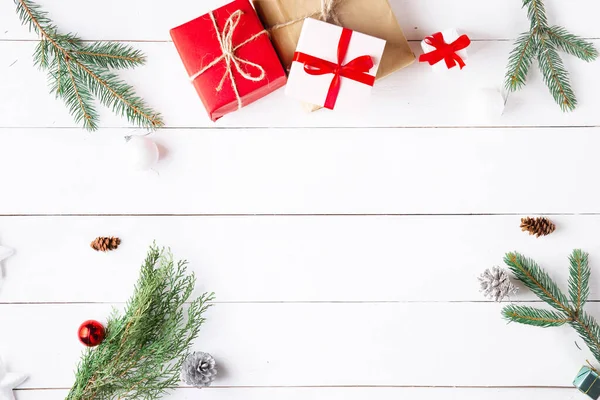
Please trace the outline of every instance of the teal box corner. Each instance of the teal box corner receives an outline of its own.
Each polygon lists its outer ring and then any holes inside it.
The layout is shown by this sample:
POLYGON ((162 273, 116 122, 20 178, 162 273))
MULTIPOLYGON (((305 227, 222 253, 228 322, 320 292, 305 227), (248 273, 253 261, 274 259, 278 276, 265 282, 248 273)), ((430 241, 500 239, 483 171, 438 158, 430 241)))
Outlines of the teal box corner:
POLYGON ((583 366, 573 382, 574 386, 578 388, 581 392, 596 400, 600 397, 600 377, 597 372, 587 366, 583 366))

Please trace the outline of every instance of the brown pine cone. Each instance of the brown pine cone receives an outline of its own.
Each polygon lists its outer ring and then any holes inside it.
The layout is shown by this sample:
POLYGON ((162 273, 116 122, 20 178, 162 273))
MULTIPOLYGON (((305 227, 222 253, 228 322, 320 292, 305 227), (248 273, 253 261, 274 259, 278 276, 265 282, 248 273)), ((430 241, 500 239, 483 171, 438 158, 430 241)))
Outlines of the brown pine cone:
POLYGON ((534 235, 539 238, 540 236, 544 236, 548 235, 553 232, 556 228, 555 224, 547 218, 543 217, 539 217, 535 218, 526 217, 521 219, 521 226, 522 231, 527 231, 530 235, 534 235))
POLYGON ((98 237, 90 245, 93 249, 97 251, 101 251, 105 252, 111 250, 115 250, 120 245, 121 241, 119 238, 113 237, 98 237))

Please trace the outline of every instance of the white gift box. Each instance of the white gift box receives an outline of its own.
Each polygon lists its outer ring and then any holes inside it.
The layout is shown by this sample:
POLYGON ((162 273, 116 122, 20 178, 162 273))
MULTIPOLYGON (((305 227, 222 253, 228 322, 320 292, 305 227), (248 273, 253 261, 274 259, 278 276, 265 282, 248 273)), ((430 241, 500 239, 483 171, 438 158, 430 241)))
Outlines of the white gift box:
MULTIPOLYGON (((461 35, 456 29, 452 28, 451 29, 447 29, 441 32, 445 42, 449 44, 457 40, 461 35)), ((448 71, 448 68, 444 60, 442 60, 430 67, 436 72, 448 71)), ((436 50, 436 48, 427 43, 424 39, 421 43, 422 51, 426 54, 436 50)), ((466 62, 468 55, 466 48, 455 52, 460 57, 466 62)), ((457 66, 451 69, 459 70, 460 68, 457 66)))
MULTIPOLYGON (((296 51, 298 53, 303 53, 338 65, 338 49, 344 28, 317 20, 308 17, 304 22, 296 51)), ((330 87, 335 77, 333 72, 320 75, 313 75, 306 72, 304 63, 294 61, 291 66, 286 89, 286 95, 302 101, 324 107, 329 93, 330 87)), ((386 42, 381 39, 360 33, 352 31, 346 55, 341 65, 345 65, 359 57, 370 56, 374 64, 372 68, 364 72, 374 78, 377 73, 386 42)), ((373 86, 342 76, 340 90, 335 103, 335 110, 348 109, 356 110, 368 100, 373 86)))

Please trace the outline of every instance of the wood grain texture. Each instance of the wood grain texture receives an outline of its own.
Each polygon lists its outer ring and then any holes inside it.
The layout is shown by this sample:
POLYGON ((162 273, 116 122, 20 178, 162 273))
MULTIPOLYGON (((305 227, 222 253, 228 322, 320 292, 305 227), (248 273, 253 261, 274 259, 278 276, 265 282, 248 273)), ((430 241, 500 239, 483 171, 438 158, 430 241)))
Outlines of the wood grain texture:
MULTIPOLYGON (((112 307, 123 308, 151 241, 170 246, 177 257, 187 258, 199 281, 197 291, 215 291, 218 299, 194 348, 215 354, 222 370, 215 387, 203 390, 180 388, 167 398, 221 400, 437 400, 576 400, 586 398, 572 387, 573 376, 591 355, 571 328, 538 329, 506 323, 499 314, 502 306, 483 299, 476 278, 485 268, 501 264, 505 251, 517 250, 537 260, 566 291, 569 252, 576 247, 589 252, 592 269, 590 313, 600 316, 600 241, 600 192, 595 184, 599 169, 600 127, 598 65, 563 56, 581 107, 564 115, 555 104, 534 66, 524 90, 510 96, 503 116, 487 116, 480 91, 501 88, 508 54, 517 35, 529 26, 520 0, 389 0, 416 54, 422 37, 448 27, 457 27, 474 39, 465 71, 436 76, 428 66, 415 64, 375 85, 371 107, 357 114, 305 113, 299 104, 278 92, 213 124, 209 121, 169 38, 169 29, 226 2, 222 0, 141 1, 38 0, 64 32, 76 32, 87 40, 114 40, 131 43, 148 54, 147 66, 120 74, 165 117, 168 128, 151 136, 161 147, 162 159, 153 172, 133 173, 123 156, 123 135, 143 134, 101 107, 102 129, 92 135, 79 129, 61 103, 48 94, 45 74, 32 67, 32 54, 37 38, 19 23, 11 0, 0 2, 0 244, 17 250, 0 268, 0 354, 12 370, 27 372, 31 377, 17 393, 17 400, 63 400, 81 351, 75 330, 84 319, 104 320, 112 307), (538 240, 519 231, 520 216, 548 214, 558 227, 554 234, 538 240), (89 242, 98 235, 119 235, 124 241, 117 251, 100 255, 89 248, 89 242)), ((546 1, 550 21, 600 44, 597 0, 546 1)), ((528 304, 536 299, 524 289, 514 300, 528 304)))
POLYGON ((152 173, 133 173, 120 154, 124 147, 123 135, 131 134, 131 130, 104 131, 94 134, 73 130, 4 129, 0 131, 0 171, 13 171, 2 176, 6 187, 15 189, 0 198, 0 214, 365 214, 576 213, 600 213, 600 192, 593 183, 600 165, 596 152, 600 142, 597 129, 439 129, 408 129, 222 130, 166 130, 152 136, 163 147, 165 158, 152 173))
MULTIPOLYGON (((1 217, 1 244, 16 248, 16 254, 5 262, 5 279, 0 290, 0 303, 57 302, 123 302, 128 299, 149 245, 155 240, 161 245, 170 246, 178 259, 187 259, 199 279, 197 295, 204 291, 216 291, 218 302, 484 302, 476 277, 487 268, 502 264, 505 252, 519 251, 538 261, 566 292, 569 266, 568 256, 575 247, 589 251, 593 274, 591 282, 591 300, 599 300, 600 246, 595 234, 600 230, 600 216, 555 216, 558 230, 548 237, 537 239, 519 231, 519 216, 431 216, 245 217, 186 217, 1 217), (89 248, 89 241, 101 234, 120 236, 122 243, 118 250, 108 253, 98 253, 89 248)), ((522 293, 514 298, 520 301, 537 299, 524 288, 522 293)))
MULTIPOLYGON (((592 357, 574 331, 568 327, 545 329, 506 323, 500 315, 501 305, 490 303, 346 304, 217 304, 207 314, 208 320, 194 346, 197 350, 208 351, 219 361, 222 373, 216 386, 470 386, 529 386, 568 387, 586 359, 592 357)), ((0 305, 0 324, 12 328, 0 330, 0 352, 9 360, 12 369, 26 371, 31 375, 23 388, 65 388, 71 385, 75 366, 82 348, 75 335, 79 324, 87 319, 103 320, 111 309, 111 305, 0 305)), ((598 315, 600 306, 596 303, 588 306, 590 313, 598 315)))
MULTIPOLYGON (((325 109, 308 115, 299 102, 285 96, 282 89, 214 123, 207 116, 172 43, 135 43, 136 47, 144 51, 148 57, 148 65, 132 70, 121 71, 120 75, 136 87, 140 95, 163 114, 167 127, 217 128, 230 127, 240 128, 305 127, 378 127, 501 126, 600 126, 600 115, 597 111, 595 99, 600 90, 600 82, 597 78, 598 64, 584 62, 569 56, 564 56, 565 64, 571 73, 572 85, 578 97, 580 106, 573 113, 562 113, 547 89, 537 68, 531 68, 527 86, 521 91, 510 95, 504 115, 489 116, 491 107, 481 103, 481 90, 500 89, 503 85, 505 69, 512 42, 474 42, 469 50, 470 58, 464 71, 454 70, 439 74, 434 73, 428 65, 417 63, 376 83, 370 103, 364 110, 351 113, 331 112, 325 109)), ((48 94, 46 74, 33 67, 32 58, 35 42, 0 42, 0 92, 12 94, 0 97, 0 127, 77 127, 61 101, 48 94)), ((127 127, 127 121, 113 115, 109 109, 99 106, 102 127, 127 127)), ((420 54, 420 43, 412 43, 413 52, 420 54)), ((600 48, 600 40, 594 40, 595 45, 600 48)))

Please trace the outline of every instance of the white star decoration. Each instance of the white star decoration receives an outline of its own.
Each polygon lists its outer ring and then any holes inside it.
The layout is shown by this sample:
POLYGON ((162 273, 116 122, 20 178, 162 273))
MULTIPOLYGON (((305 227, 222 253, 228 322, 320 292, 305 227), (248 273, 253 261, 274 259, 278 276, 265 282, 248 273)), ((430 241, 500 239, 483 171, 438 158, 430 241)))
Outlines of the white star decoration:
POLYGON ((0 246, 0 281, 2 278, 3 273, 2 268, 2 261, 12 255, 14 252, 13 250, 7 247, 0 246))
POLYGON ((22 374, 10 373, 7 371, 5 366, 0 359, 0 400, 15 400, 13 389, 18 386, 22 384, 27 378, 27 376, 22 374))
POLYGON ((14 252, 13 250, 7 247, 0 246, 0 262, 4 261, 2 260, 12 255, 14 252))

